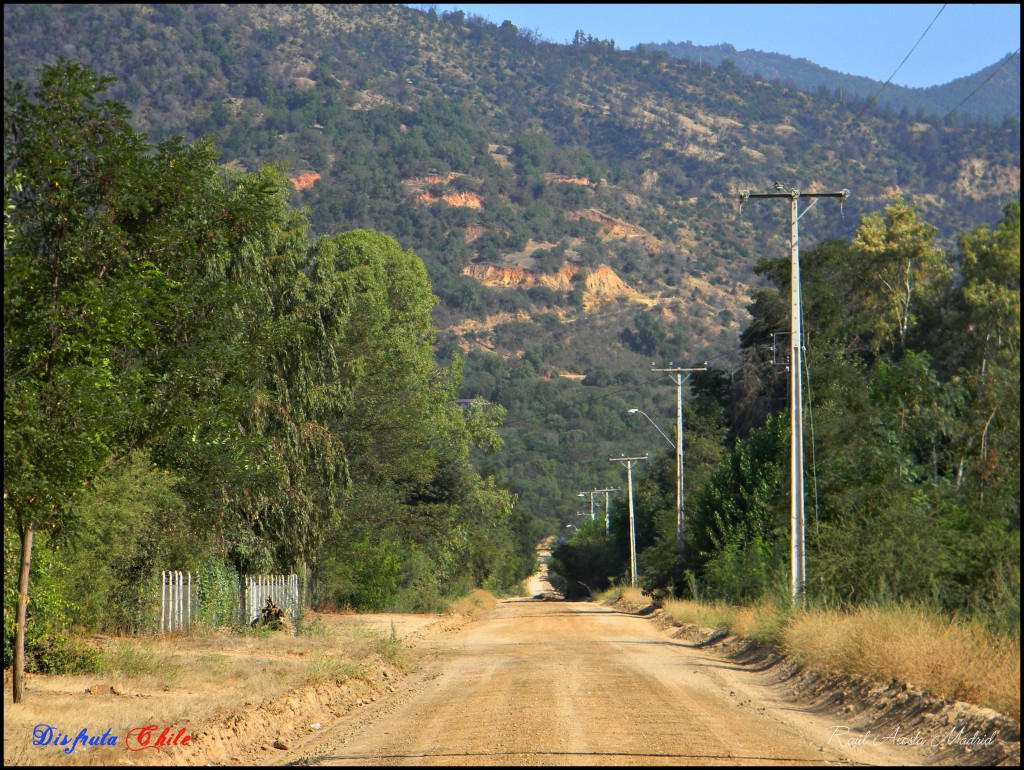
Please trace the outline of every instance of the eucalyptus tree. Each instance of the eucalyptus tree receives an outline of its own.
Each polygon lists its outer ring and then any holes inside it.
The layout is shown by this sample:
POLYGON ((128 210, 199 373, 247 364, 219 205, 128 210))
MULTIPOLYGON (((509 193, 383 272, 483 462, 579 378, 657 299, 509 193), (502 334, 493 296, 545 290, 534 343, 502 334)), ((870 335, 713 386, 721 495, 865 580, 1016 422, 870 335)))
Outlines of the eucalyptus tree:
POLYGON ((930 301, 951 279, 952 271, 943 251, 934 245, 937 228, 918 219, 914 206, 898 198, 885 208, 884 215, 876 212, 863 216, 852 244, 855 258, 847 270, 849 295, 859 306, 861 322, 871 334, 873 352, 894 351, 898 356, 907 350, 909 337, 917 319, 919 306, 930 301))
POLYGON ((964 483, 963 468, 970 462, 975 471, 972 485, 979 507, 995 493, 1001 509, 1012 516, 1019 530, 1020 453, 1020 202, 1015 200, 1004 208, 1004 217, 994 229, 986 226, 962 235, 960 241, 960 263, 963 279, 960 295, 964 314, 962 321, 967 338, 960 361, 960 370, 969 388, 970 398, 959 444, 963 452, 959 466, 957 485, 964 483))
POLYGON ((169 426, 154 439, 159 460, 184 474, 183 492, 202 519, 219 533, 225 554, 238 573, 240 613, 244 598, 244 575, 278 566, 288 569, 302 562, 315 547, 320 523, 334 516, 336 495, 348 482, 344 447, 329 421, 348 401, 346 381, 330 348, 335 327, 347 322, 347 309, 331 307, 332 299, 309 267, 305 214, 289 209, 287 180, 272 167, 252 173, 217 176, 210 194, 226 226, 217 230, 218 251, 204 259, 190 279, 207 289, 196 293, 189 308, 192 332, 165 351, 176 363, 167 374, 169 382, 185 386, 196 377, 206 383, 205 394, 218 396, 177 404, 178 427, 169 426), (205 336, 215 328, 219 345, 208 345, 205 336))
POLYGON ((352 381, 351 407, 338 417, 337 428, 349 447, 352 477, 361 481, 395 480, 414 485, 429 477, 432 463, 429 444, 432 411, 448 395, 433 359, 434 328, 430 313, 436 302, 423 264, 413 251, 403 249, 392 237, 372 231, 358 230, 319 239, 311 251, 310 262, 325 292, 329 292, 336 306, 347 302, 347 322, 336 329, 331 341, 333 355, 342 374, 352 381))
MULTIPOLYGON (((347 407, 334 413, 326 423, 344 443, 352 485, 337 498, 339 522, 330 534, 331 549, 358 559, 360 550, 376 549, 381 541, 396 553, 408 539, 429 540, 423 509, 414 514, 416 503, 435 494, 444 497, 459 480, 458 474, 443 474, 444 458, 435 439, 449 409, 455 409, 449 375, 433 361, 434 328, 430 313, 436 301, 422 262, 413 251, 403 249, 393 238, 373 231, 360 230, 319 238, 310 251, 309 267, 331 312, 346 314, 326 335, 332 361, 349 386, 347 407)), ((392 568, 398 563, 381 556, 392 568)))
MULTIPOLYGON (((325 526, 329 555, 324 564, 362 562, 380 565, 372 576, 356 569, 347 580, 354 597, 382 607, 400 586, 403 564, 428 563, 438 591, 468 569, 477 585, 504 570, 499 563, 516 547, 506 539, 513 503, 512 496, 475 472, 470 455, 471 445, 491 454, 502 447, 495 430, 505 412, 499 407, 472 406, 464 412, 455 402, 461 375, 461 358, 444 367, 434 360, 435 329, 431 315, 436 299, 421 259, 388 235, 360 230, 320 238, 310 251, 309 271, 335 323, 324 331, 332 358, 347 387, 347 402, 324 423, 343 440, 352 484, 338 496, 337 520, 325 526)), ((338 584, 340 577, 321 574, 322 584, 338 584)))

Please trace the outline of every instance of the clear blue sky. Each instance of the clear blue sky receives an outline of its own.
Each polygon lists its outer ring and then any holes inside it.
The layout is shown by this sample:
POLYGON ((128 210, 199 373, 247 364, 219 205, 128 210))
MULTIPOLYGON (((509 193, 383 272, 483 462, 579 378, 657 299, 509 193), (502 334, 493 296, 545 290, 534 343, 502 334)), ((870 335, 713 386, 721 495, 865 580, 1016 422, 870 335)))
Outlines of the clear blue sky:
MULTIPOLYGON (((699 45, 731 44, 738 50, 752 49, 807 59, 829 69, 885 82, 900 67, 892 83, 919 88, 942 84, 975 73, 1020 48, 1020 6, 1016 4, 791 4, 744 4, 722 5, 688 4, 434 4, 439 13, 456 8, 499 24, 506 19, 553 43, 569 43, 578 28, 597 38, 614 41, 619 48, 628 49, 640 43, 689 42, 699 45), (900 64, 917 44, 906 64, 900 64)), ((425 8, 425 4, 408 4, 412 7, 425 8)))

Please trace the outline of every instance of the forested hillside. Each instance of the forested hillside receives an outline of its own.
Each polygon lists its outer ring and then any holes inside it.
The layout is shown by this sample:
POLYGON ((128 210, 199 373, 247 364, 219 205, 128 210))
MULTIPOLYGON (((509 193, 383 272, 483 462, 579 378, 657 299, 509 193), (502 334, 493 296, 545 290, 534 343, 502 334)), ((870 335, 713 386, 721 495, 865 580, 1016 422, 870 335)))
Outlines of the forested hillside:
POLYGON ((739 51, 729 44, 702 46, 688 42, 664 43, 652 41, 643 48, 696 62, 700 66, 718 66, 728 59, 745 74, 812 93, 822 90, 835 94, 841 99, 844 94, 861 99, 874 99, 896 111, 913 113, 919 118, 935 121, 955 111, 977 118, 981 116, 997 123, 1009 115, 1020 120, 1020 53, 1007 52, 1001 60, 972 75, 960 78, 949 83, 923 88, 912 88, 833 71, 809 61, 778 54, 754 50, 739 51))
POLYGON ((745 75, 733 64, 702 66, 652 51, 622 51, 581 31, 573 45, 544 43, 528 31, 455 12, 442 14, 395 5, 278 6, 160 5, 9 5, 5 7, 5 75, 29 79, 40 62, 68 55, 117 78, 110 94, 127 101, 137 127, 160 139, 175 133, 212 139, 221 163, 244 170, 281 162, 317 234, 364 227, 387 233, 422 257, 440 303, 434 309, 440 361, 466 354, 463 397, 484 396, 509 408, 505 451, 492 462, 534 514, 570 513, 578 488, 613 486, 614 471, 593 459, 619 452, 635 427, 623 414, 641 401, 673 409, 671 389, 651 382, 650 360, 696 363, 705 359, 723 370, 740 365, 739 341, 755 288, 764 283, 754 270, 759 259, 786 253, 786 213, 771 206, 739 206, 739 190, 766 190, 777 180, 802 190, 852 190, 844 205, 819 205, 801 220, 805 248, 827 238, 852 239, 861 216, 880 210, 900 194, 937 230, 937 243, 951 249, 961 231, 999 220, 1004 204, 1019 194, 1019 120, 973 122, 959 113, 944 120, 872 107, 866 99, 833 92, 807 93, 745 75))
MULTIPOLYGON (((323 600, 364 606, 430 606, 440 594, 479 582, 505 586, 527 567, 531 537, 567 529, 591 489, 625 486, 624 471, 608 456, 651 452, 638 487, 644 584, 697 595, 751 598, 774 590, 786 565, 786 373, 773 341, 785 330, 789 220, 782 206, 740 204, 740 190, 851 191, 846 201, 823 201, 801 216, 807 343, 809 566, 814 597, 839 602, 908 597, 1008 622, 1019 609, 1019 122, 1010 104, 1000 120, 888 108, 847 92, 801 89, 744 74, 734 62, 697 64, 645 48, 626 52, 581 31, 572 45, 552 45, 509 23, 397 5, 135 5, 5 5, 5 106, 14 82, 36 83, 43 66, 65 56, 113 79, 108 94, 128 106, 116 128, 131 161, 81 169, 40 139, 39 157, 9 161, 25 140, 22 113, 5 108, 5 190, 14 206, 11 254, 44 261, 26 272, 5 265, 5 315, 37 307, 17 355, 5 356, 5 407, 20 415, 5 442, 5 492, 19 483, 19 534, 33 521, 54 546, 65 526, 110 515, 110 533, 124 531, 126 511, 172 533, 183 516, 198 517, 208 547, 168 538, 166 560, 209 557, 236 570, 315 559, 323 600), (654 427, 626 410, 640 409, 671 434, 676 388, 650 364, 696 366, 707 359, 711 370, 688 379, 685 408, 687 558, 675 559, 674 459, 654 427), (45 259, 75 265, 73 293, 42 297, 45 259), (119 265, 89 262, 110 243, 118 247, 119 265), (66 253, 49 250, 44 224, 66 242, 66 253), (54 460, 53 445, 75 462, 54 460)), ((563 571, 593 587, 625 574, 621 498, 607 539, 599 520, 560 554, 563 571)), ((156 563, 158 552, 135 541, 106 566, 127 586, 156 563)), ((107 134, 53 105, 54 124, 97 154, 107 134)), ((40 545, 40 569, 70 580, 72 558, 40 545)))

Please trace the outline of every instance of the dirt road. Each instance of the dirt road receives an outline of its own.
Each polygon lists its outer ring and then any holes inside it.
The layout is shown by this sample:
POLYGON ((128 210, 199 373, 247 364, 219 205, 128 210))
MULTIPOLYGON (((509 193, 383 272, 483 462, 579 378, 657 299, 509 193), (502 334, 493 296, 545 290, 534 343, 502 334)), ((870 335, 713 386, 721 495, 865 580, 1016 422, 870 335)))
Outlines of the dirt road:
POLYGON ((828 763, 917 764, 923 756, 914 746, 883 740, 856 741, 857 732, 843 732, 835 717, 815 714, 788 699, 767 673, 736 666, 715 650, 677 639, 646 618, 591 602, 508 600, 480 619, 454 632, 427 636, 419 647, 423 655, 419 669, 396 692, 328 726, 306 745, 294 747, 280 762, 308 764, 535 765, 824 764, 828 763))

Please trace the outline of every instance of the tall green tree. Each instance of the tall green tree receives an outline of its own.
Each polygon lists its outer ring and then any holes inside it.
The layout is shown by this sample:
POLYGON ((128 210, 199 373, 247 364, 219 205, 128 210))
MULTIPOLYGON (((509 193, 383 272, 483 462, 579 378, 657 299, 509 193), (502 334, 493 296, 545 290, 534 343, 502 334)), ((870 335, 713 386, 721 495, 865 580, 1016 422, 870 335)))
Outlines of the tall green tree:
POLYGON ((848 296, 856 302, 866 331, 871 332, 871 343, 874 351, 905 351, 920 305, 927 302, 951 278, 951 271, 942 251, 933 245, 937 228, 918 219, 914 207, 900 198, 885 208, 884 216, 876 212, 863 217, 853 242, 855 261, 848 266, 846 285, 851 288, 848 296))
POLYGON ((315 554, 327 529, 337 516, 337 497, 349 482, 345 443, 335 428, 351 401, 351 375, 343 371, 336 357, 337 340, 350 325, 346 297, 337 298, 330 280, 324 280, 309 260, 305 214, 289 209, 287 179, 271 168, 231 180, 243 212, 260 212, 240 230, 244 237, 232 247, 233 266, 224 277, 240 291, 234 310, 243 322, 241 345, 248 352, 250 376, 256 386, 237 414, 238 429, 231 442, 259 441, 269 483, 258 487, 249 473, 226 479, 228 553, 239 574, 239 601, 244 602, 244 575, 274 566, 295 568, 315 554))
MULTIPOLYGON (((333 322, 326 333, 331 358, 349 388, 347 408, 331 412, 324 424, 343 441, 352 485, 336 498, 338 521, 327 537, 330 564, 359 559, 387 565, 405 560, 409 539, 429 540, 439 517, 443 517, 463 479, 434 440, 454 401, 447 378, 433 361, 434 329, 430 314, 435 301, 422 261, 392 238, 377 232, 361 230, 320 238, 310 251, 309 265, 333 322)), ((369 593, 359 586, 366 579, 357 575, 344 580, 346 601, 369 601, 380 608, 397 589, 398 582, 382 584, 369 593)), ((320 582, 327 585, 337 581, 321 571, 320 582)))
POLYGON ((338 416, 337 429, 347 444, 352 476, 356 481, 398 479, 409 485, 428 480, 432 463, 429 443, 432 408, 448 396, 433 360, 434 329, 430 313, 435 301, 423 264, 413 252, 403 249, 393 238, 373 231, 355 231, 319 239, 309 257, 324 292, 329 292, 334 308, 345 302, 347 317, 331 337, 332 353, 341 374, 352 381, 351 407, 338 416))
POLYGON ((22 699, 25 614, 34 530, 70 531, 81 525, 74 501, 90 482, 139 447, 148 447, 160 463, 178 470, 193 511, 210 514, 195 524, 213 525, 222 538, 252 545, 262 532, 231 514, 239 499, 256 500, 263 511, 288 480, 275 437, 247 430, 242 418, 272 393, 270 350, 288 312, 262 317, 255 286, 268 295, 274 283, 260 281, 282 241, 294 252, 305 230, 284 214, 283 180, 270 172, 227 179, 218 172, 212 147, 171 140, 154 148, 131 127, 123 104, 102 99, 108 81, 74 63, 62 62, 43 71, 34 90, 16 82, 5 89, 5 177, 25 180, 9 196, 9 228, 5 228, 5 529, 13 530, 22 544, 19 607, 15 621, 15 693, 22 699))
MULTIPOLYGON (((960 240, 962 287, 963 326, 969 341, 964 348, 959 369, 971 393, 958 444, 961 448, 961 471, 970 463, 976 469, 971 484, 978 506, 995 494, 997 507, 1011 515, 1019 530, 1020 409, 1020 202, 1016 200, 1005 207, 1004 216, 996 228, 982 227, 963 235, 960 240)), ((965 481, 962 471, 957 478, 958 486, 965 481)))
POLYGON ((430 313, 436 301, 421 260, 389 236, 370 231, 357 231, 320 238, 311 251, 309 266, 330 308, 344 308, 344 320, 329 338, 336 365, 351 387, 348 407, 334 413, 325 423, 343 439, 353 485, 338 496, 338 520, 327 537, 319 579, 329 598, 383 608, 412 583, 418 585, 419 601, 428 602, 465 578, 475 585, 507 581, 516 568, 507 558, 516 549, 508 536, 513 501, 509 494, 475 472, 470 452, 473 446, 488 454, 499 450, 502 442, 495 432, 505 410, 476 403, 465 412, 454 403, 461 378, 461 359, 457 357, 446 368, 435 363, 433 352, 435 332, 430 313), (372 575, 345 563, 378 564, 372 575))
POLYGON ((152 381, 146 372, 144 352, 159 332, 152 308, 163 304, 176 287, 143 246, 149 236, 154 194, 172 194, 161 186, 160 159, 149 152, 142 136, 131 130, 124 105, 100 99, 108 81, 73 63, 62 62, 43 71, 33 91, 18 82, 5 87, 4 134, 5 178, 17 173, 23 184, 11 194, 10 237, 4 241, 4 309, 5 529, 10 522, 22 545, 16 626, 14 701, 23 700, 25 610, 34 531, 38 528, 54 529, 72 524, 72 503, 89 481, 137 442, 152 381))

